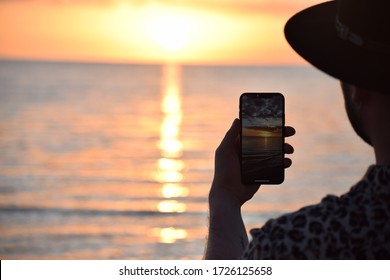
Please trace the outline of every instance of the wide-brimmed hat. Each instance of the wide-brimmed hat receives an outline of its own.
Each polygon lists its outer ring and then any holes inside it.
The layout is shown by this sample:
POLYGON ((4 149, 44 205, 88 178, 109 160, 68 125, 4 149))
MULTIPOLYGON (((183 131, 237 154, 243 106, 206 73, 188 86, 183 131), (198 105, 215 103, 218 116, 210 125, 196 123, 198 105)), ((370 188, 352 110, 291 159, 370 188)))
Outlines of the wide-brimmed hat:
POLYGON ((287 40, 296 52, 313 65, 328 74, 345 82, 376 91, 390 93, 390 0, 339 0, 322 3, 306 9, 293 16, 287 23, 285 27, 285 35, 287 40))

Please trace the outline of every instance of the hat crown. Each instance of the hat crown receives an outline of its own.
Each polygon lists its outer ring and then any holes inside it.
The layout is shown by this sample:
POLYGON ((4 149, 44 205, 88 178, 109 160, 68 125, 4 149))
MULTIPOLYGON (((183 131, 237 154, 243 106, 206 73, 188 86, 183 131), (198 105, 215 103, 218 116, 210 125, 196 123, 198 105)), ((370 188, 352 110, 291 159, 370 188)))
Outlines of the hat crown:
POLYGON ((318 4, 301 11, 289 19, 285 27, 285 35, 290 44, 302 57, 322 71, 342 81, 367 89, 390 94, 389 72, 390 58, 390 0, 336 0, 318 4))
POLYGON ((390 0, 339 0, 338 5, 337 20, 347 27, 353 32, 366 39, 385 44, 390 44, 390 0))

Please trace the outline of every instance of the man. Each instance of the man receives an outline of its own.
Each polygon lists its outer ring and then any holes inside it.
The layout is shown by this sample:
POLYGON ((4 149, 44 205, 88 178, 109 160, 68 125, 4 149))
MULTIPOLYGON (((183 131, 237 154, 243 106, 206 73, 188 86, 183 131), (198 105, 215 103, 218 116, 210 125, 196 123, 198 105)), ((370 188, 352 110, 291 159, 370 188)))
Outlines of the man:
MULTIPOLYGON (((329 195, 318 204, 305 207, 299 210, 268 221, 262 228, 251 230, 252 240, 249 244, 240 210, 242 205, 256 193, 260 186, 243 186, 240 181, 239 156, 238 147, 240 124, 236 119, 216 151, 214 178, 209 196, 210 216, 209 234, 205 256, 208 259, 390 259, 390 81, 390 24, 389 5, 386 0, 340 0, 323 3, 309 8, 292 17, 285 26, 285 34, 290 45, 304 58, 321 70, 340 80, 345 100, 345 106, 350 121, 357 134, 366 142, 374 148, 376 164, 369 167, 363 178, 346 193, 340 197, 329 195)), ((294 128, 285 127, 286 136, 294 135, 294 128)), ((293 148, 285 143, 285 153, 293 153, 293 148)), ((285 159, 285 167, 291 166, 291 160, 285 159)))

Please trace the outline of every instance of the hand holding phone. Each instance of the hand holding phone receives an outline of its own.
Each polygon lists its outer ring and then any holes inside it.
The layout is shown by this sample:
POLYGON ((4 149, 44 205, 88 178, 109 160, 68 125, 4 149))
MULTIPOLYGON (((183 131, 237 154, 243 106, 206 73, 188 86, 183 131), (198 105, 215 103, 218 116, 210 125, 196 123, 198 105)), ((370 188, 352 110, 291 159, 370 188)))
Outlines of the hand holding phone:
MULTIPOLYGON (((234 121, 216 150, 215 155, 215 163, 214 176, 211 189, 209 195, 209 204, 218 209, 223 209, 226 207, 237 206, 236 202, 239 201, 239 207, 252 198, 259 188, 261 183, 245 184, 242 183, 240 166, 241 162, 240 151, 241 148, 239 144, 240 140, 241 128, 240 119, 235 119, 234 121)), ((284 129, 284 136, 289 137, 295 135, 295 129, 287 125, 284 129)), ((285 154, 291 154, 294 152, 294 148, 290 144, 286 143, 283 145, 285 154)), ((293 161, 289 158, 284 158, 284 168, 289 168, 293 161)))
POLYGON ((243 93, 240 98, 240 109, 241 131, 240 137, 241 141, 241 180, 243 184, 281 184, 284 180, 284 127, 285 123, 284 100, 284 96, 280 93, 243 93))

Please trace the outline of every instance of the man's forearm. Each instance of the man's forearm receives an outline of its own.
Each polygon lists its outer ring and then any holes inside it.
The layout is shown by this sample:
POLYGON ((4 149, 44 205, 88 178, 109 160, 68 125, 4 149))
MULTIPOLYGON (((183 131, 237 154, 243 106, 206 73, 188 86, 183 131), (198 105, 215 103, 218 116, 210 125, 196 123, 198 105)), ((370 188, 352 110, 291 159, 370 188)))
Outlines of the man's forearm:
POLYGON ((233 207, 230 205, 225 205, 225 203, 220 201, 220 203, 215 203, 210 207, 209 220, 209 233, 205 255, 205 259, 239 259, 242 255, 248 243, 248 239, 245 227, 242 219, 240 207, 233 207))

